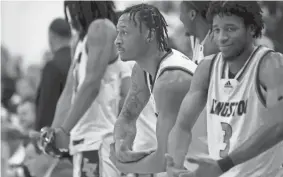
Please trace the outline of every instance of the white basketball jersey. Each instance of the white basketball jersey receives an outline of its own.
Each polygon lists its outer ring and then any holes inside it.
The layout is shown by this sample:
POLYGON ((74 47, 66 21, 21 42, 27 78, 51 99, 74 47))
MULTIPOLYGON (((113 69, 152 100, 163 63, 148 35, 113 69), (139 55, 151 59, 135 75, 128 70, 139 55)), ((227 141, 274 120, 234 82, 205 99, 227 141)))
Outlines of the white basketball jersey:
MULTIPOLYGON (((142 151, 156 148, 157 144, 156 137, 156 126, 157 120, 155 116, 154 109, 154 104, 150 101, 149 101, 140 114, 138 118, 136 123, 137 129, 137 131, 135 139, 133 146, 133 150, 136 151, 142 151)), ((127 63, 133 68, 136 62, 132 61, 129 61, 125 63, 127 63)))
MULTIPOLYGON (((154 84, 159 77, 159 76, 163 74, 164 71, 169 70, 181 70, 187 72, 191 75, 194 73, 197 67, 197 65, 193 62, 186 56, 182 53, 176 50, 172 49, 163 57, 163 58, 159 65, 158 69, 156 73, 155 80, 153 81, 149 73, 145 72, 146 76, 146 79, 148 87, 152 95, 151 94, 151 99, 154 104, 155 104, 155 101, 152 92, 154 88, 154 84)), ((158 116, 158 111, 154 105, 156 115, 158 116)))
MULTIPOLYGON (((259 91, 260 87, 258 81, 258 70, 261 59, 269 52, 271 52, 270 49, 260 46, 253 52, 243 67, 233 79, 228 79, 229 69, 227 62, 222 57, 221 53, 217 54, 212 70, 210 84, 208 93, 207 110, 207 130, 209 154, 213 159, 219 159, 228 155, 232 151, 239 147, 256 132, 258 128, 265 125, 269 121, 267 117, 263 117, 261 116, 267 109, 261 101, 263 97, 259 91)), ((233 168, 222 176, 229 177, 279 177, 278 174, 272 173, 278 169, 283 160, 283 147, 281 143, 255 158, 247 162, 233 168)))
MULTIPOLYGON (((95 150, 99 148, 104 137, 109 134, 113 133, 114 125, 118 115, 118 106, 120 98, 120 88, 121 82, 124 77, 130 76, 131 72, 130 65, 123 63, 119 58, 113 62, 109 64, 101 81, 99 93, 88 110, 87 110, 83 116, 71 131, 70 152, 73 154, 79 151, 84 151, 95 150)), ((85 76, 87 60, 88 59, 86 49, 86 37, 83 41, 78 44, 75 55, 75 59, 77 62, 73 70, 74 80, 78 82, 75 83, 72 102, 76 101, 74 100, 75 96, 77 92, 80 88, 84 80, 85 76)))
POLYGON ((193 58, 192 60, 197 64, 199 64, 204 58, 205 57, 203 51, 204 53, 204 44, 209 36, 209 33, 211 32, 208 32, 203 41, 201 41, 197 38, 193 36, 190 36, 190 39, 193 52, 193 58))

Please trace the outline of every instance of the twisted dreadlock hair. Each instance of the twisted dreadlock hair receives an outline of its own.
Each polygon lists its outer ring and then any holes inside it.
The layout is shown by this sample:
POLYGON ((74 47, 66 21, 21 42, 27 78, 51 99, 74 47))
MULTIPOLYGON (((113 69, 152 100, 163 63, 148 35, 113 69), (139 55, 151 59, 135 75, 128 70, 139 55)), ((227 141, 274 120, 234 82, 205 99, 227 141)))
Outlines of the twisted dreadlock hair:
POLYGON ((78 31, 80 35, 80 39, 83 39, 87 32, 89 26, 94 20, 98 19, 102 19, 106 18, 110 20, 115 24, 117 23, 117 18, 116 14, 114 10, 115 6, 113 1, 66 1, 68 0, 64 1, 64 9, 65 17, 67 21, 71 21, 74 28, 78 31), (68 8, 70 13, 71 19, 68 19, 67 13, 67 9, 68 8))
POLYGON ((159 48, 159 50, 163 51, 168 49, 168 35, 167 24, 164 17, 163 16, 157 8, 151 5, 147 4, 139 4, 128 8, 123 11, 121 15, 130 13, 130 20, 134 20, 133 21, 136 26, 137 24, 136 18, 139 21, 140 31, 142 31, 142 22, 150 31, 148 38, 152 37, 151 36, 151 31, 155 31, 157 41, 159 48))
POLYGON ((213 1, 212 3, 211 1, 207 14, 207 19, 212 25, 213 17, 216 15, 222 15, 220 16, 226 15, 230 16, 233 15, 237 16, 243 19, 244 23, 246 27, 253 25, 255 32, 256 33, 252 36, 255 38, 259 38, 262 34, 262 30, 264 27, 264 25, 262 17, 262 11, 259 5, 256 1, 213 1))

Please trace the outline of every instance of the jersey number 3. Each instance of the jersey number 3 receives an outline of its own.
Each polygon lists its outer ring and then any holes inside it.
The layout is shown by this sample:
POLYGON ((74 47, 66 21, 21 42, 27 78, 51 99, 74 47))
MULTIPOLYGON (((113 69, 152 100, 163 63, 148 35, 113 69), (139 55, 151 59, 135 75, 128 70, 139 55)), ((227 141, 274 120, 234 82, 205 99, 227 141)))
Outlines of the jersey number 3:
POLYGON ((232 136, 232 128, 230 124, 223 122, 221 122, 221 126, 223 131, 225 132, 224 136, 224 140, 223 141, 226 145, 225 149, 224 150, 220 150, 220 157, 223 158, 227 156, 229 152, 230 146, 230 139, 232 136))

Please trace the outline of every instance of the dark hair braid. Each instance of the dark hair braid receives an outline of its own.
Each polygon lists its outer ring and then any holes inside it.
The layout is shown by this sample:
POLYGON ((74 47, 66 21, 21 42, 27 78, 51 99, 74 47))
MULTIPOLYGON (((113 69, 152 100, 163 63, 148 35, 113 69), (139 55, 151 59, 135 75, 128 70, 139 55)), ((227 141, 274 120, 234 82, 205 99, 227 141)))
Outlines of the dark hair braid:
POLYGON ((110 20, 115 24, 117 23, 117 17, 115 11, 115 6, 113 1, 65 1, 64 3, 64 7, 65 17, 68 22, 69 20, 67 14, 67 7, 69 10, 70 14, 73 25, 74 28, 79 31, 81 40, 84 36, 85 36, 89 27, 89 26, 94 20, 106 18, 110 20))
MULTIPOLYGON (((139 21, 140 31, 142 30, 142 23, 151 31, 149 32, 155 31, 157 41, 159 46, 159 50, 163 51, 168 49, 168 35, 167 24, 164 17, 163 16, 157 8, 151 5, 147 4, 140 4, 130 7, 123 11, 121 15, 124 14, 129 13, 130 15, 130 19, 133 20, 134 24, 137 25, 136 18, 136 14, 139 21)), ((151 37, 151 33, 149 33, 149 38, 151 37)))

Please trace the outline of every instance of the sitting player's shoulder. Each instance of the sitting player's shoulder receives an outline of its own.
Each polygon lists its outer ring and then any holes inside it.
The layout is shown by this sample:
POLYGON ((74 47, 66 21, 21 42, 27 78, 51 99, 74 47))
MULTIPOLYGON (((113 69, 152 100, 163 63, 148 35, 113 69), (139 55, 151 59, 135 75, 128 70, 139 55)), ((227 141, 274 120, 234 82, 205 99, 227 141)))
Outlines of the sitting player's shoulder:
POLYGON ((262 60, 262 61, 260 65, 260 69, 264 71, 268 70, 272 70, 276 68, 282 68, 283 66, 283 54, 278 52, 268 52, 270 53, 266 54, 262 60))
POLYGON ((108 19, 96 19, 98 20, 94 20, 89 26, 88 31, 88 35, 93 35, 97 34, 95 35, 109 34, 117 36, 116 35, 116 28, 114 24, 108 19))
POLYGON ((260 63, 259 70, 259 79, 261 83, 265 86, 272 85, 270 82, 274 81, 276 75, 278 75, 280 70, 280 73, 282 73, 283 69, 283 54, 278 52, 270 52, 262 58, 262 62, 260 63))
POLYGON ((175 69, 177 70, 168 70, 164 71, 162 75, 158 78, 155 84, 156 89, 154 89, 160 91, 163 90, 164 92, 171 93, 175 93, 189 88, 193 76, 182 70, 175 69))
MULTIPOLYGON (((115 26, 110 20, 106 19, 96 19, 98 20, 94 20, 89 26, 87 33, 87 44, 86 49, 88 52, 88 48, 96 48, 98 47, 102 49, 106 47, 105 46, 109 44, 113 44, 111 47, 114 45, 114 41, 116 37, 116 30, 115 26)), ((109 49, 110 51, 110 46, 109 49)))

